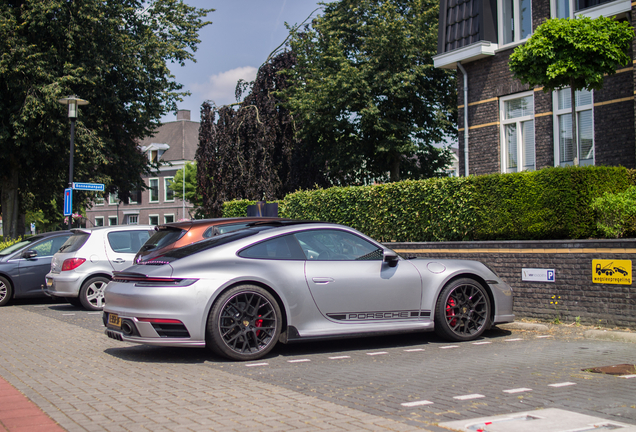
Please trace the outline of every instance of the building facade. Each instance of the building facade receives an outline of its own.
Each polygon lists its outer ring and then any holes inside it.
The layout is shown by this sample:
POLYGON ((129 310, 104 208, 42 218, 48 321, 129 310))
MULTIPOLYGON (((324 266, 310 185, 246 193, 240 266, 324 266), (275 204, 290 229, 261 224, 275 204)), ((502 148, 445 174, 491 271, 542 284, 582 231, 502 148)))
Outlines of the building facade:
MULTIPOLYGON (((440 0, 438 55, 433 58, 436 68, 457 69, 459 129, 459 169, 461 175, 517 172, 555 166, 582 165, 603 165, 636 167, 635 120, 635 82, 633 63, 606 77, 601 91, 580 91, 576 93, 577 143, 573 143, 570 88, 545 93, 542 88, 530 88, 513 78, 508 66, 508 60, 515 47, 525 42, 545 19, 584 16, 595 17, 604 16, 629 21, 634 28, 636 17, 632 12, 632 2, 626 0, 440 0)), ((634 42, 632 42, 632 61, 634 57, 634 42)))
POLYGON ((87 212, 88 226, 106 226, 128 224, 147 224, 156 225, 191 218, 192 205, 175 197, 173 191, 168 187, 173 180, 176 172, 184 167, 187 162, 193 162, 198 143, 199 123, 190 120, 190 110, 180 110, 177 114, 177 120, 173 122, 166 122, 159 127, 153 136, 142 141, 139 144, 143 152, 148 155, 149 160, 163 162, 158 171, 143 177, 147 189, 136 193, 128 202, 120 202, 115 193, 110 195, 98 198, 92 207, 87 212))

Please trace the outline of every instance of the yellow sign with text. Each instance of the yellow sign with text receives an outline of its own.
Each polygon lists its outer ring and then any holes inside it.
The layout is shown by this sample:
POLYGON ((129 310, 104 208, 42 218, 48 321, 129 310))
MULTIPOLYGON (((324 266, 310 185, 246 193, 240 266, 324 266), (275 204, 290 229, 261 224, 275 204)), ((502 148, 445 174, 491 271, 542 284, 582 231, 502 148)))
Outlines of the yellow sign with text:
POLYGON ((593 283, 614 284, 619 284, 632 285, 632 260, 608 260, 594 259, 592 262, 592 275, 593 283))

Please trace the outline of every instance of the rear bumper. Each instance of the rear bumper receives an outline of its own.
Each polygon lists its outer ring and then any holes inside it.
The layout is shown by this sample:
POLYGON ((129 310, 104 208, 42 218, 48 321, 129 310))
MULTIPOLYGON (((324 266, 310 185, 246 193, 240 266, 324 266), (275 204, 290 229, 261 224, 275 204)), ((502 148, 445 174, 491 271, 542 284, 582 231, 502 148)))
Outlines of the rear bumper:
POLYGON ((53 297, 78 297, 81 283, 80 275, 72 273, 67 275, 62 273, 54 274, 49 273, 46 277, 46 283, 42 287, 44 294, 53 297))

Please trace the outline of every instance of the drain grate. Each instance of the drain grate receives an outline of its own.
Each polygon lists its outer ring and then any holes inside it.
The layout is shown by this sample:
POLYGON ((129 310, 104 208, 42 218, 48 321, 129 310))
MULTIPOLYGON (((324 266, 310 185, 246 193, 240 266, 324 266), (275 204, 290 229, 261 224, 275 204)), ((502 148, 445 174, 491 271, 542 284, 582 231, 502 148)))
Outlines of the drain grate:
POLYGON ((582 369, 588 372, 605 374, 614 375, 631 375, 636 374, 636 366, 633 364, 621 364, 617 365, 591 368, 582 369))

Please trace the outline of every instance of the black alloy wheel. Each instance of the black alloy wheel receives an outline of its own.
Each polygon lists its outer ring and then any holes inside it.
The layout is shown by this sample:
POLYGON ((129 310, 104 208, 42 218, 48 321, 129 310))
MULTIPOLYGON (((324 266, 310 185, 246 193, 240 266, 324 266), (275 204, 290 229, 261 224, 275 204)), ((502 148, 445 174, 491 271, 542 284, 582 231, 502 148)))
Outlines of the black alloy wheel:
POLYGON ((477 339, 489 326, 491 303, 485 288, 478 282, 472 279, 463 278, 452 281, 442 291, 438 299, 435 312, 435 331, 439 336, 455 341, 467 341, 477 339))
POLYGON ((252 285, 241 285, 233 288, 222 294, 211 309, 207 327, 207 341, 210 348, 218 354, 234 360, 253 360, 263 357, 273 349, 277 342, 281 331, 281 312, 278 304, 272 295, 266 290, 260 287, 252 285))

